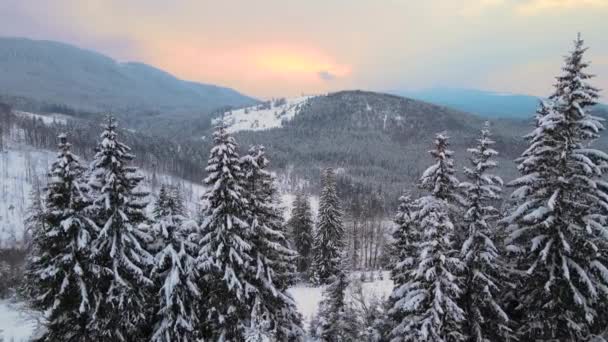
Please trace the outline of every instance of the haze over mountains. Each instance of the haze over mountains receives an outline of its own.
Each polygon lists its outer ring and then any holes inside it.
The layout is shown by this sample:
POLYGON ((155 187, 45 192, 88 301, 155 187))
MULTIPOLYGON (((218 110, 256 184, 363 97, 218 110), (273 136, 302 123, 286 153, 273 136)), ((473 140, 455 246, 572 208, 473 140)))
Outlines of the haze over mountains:
POLYGON ((126 113, 164 113, 169 115, 208 112, 219 107, 228 106, 241 106, 255 103, 254 99, 229 88, 181 80, 166 72, 145 64, 135 62, 121 63, 101 54, 58 42, 33 40, 22 38, 0 38, 0 96, 17 98, 12 101, 38 106, 51 105, 66 105, 75 109, 93 112, 112 111, 126 113))
MULTIPOLYGON (((519 94, 503 93, 473 89, 467 89, 439 87, 410 91, 396 91, 390 92, 395 94, 449 107, 466 112, 489 118, 506 118, 525 119, 533 116, 539 104, 540 98, 535 96, 519 94)), ((597 107, 604 109, 608 109, 606 105, 601 104, 597 107)))

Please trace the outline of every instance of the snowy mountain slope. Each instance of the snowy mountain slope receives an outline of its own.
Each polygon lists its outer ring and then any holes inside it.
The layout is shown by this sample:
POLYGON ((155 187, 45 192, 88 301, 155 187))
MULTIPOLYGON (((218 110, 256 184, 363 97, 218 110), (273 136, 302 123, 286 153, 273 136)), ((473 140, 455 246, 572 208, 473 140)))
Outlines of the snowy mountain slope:
MULTIPOLYGON (((292 120, 306 104, 308 100, 316 96, 302 96, 300 97, 268 101, 258 105, 234 110, 228 112, 224 114, 224 120, 228 126, 229 132, 235 132, 245 130, 257 131, 281 127, 284 122, 292 120)), ((216 122, 221 119, 215 119, 216 122)))

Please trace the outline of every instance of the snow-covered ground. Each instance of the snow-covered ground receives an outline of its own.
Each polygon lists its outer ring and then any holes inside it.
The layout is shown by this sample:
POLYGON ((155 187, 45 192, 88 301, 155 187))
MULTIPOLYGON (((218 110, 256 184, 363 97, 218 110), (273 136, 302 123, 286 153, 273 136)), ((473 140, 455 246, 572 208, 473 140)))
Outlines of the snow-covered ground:
POLYGON ((20 303, 12 303, 6 300, 0 300, 0 341, 11 342, 24 342, 29 341, 35 330, 38 325, 38 323, 35 315, 30 312, 26 311, 20 303))
POLYGON ((34 149, 24 145, 13 145, 6 151, 0 153, 0 248, 5 248, 16 244, 20 244, 23 240, 24 226, 23 222, 30 203, 29 195, 34 184, 38 181, 44 183, 46 173, 55 156, 55 152, 34 149))
MULTIPOLYGON (((308 285, 297 285, 288 290, 296 302, 299 311, 302 315, 304 320, 304 327, 308 329, 310 321, 317 312, 320 301, 322 300, 324 287, 315 287, 308 285)), ((382 280, 377 280, 370 282, 359 283, 361 286, 363 296, 365 300, 382 299, 387 299, 393 288, 393 284, 388 272, 383 272, 382 280)), ((352 299, 356 294, 356 286, 360 277, 360 273, 354 273, 350 276, 352 280, 347 297, 352 299)))
POLYGON ((273 128, 281 127, 284 122, 293 119, 298 113, 301 107, 311 98, 316 96, 300 96, 302 97, 290 98, 285 99, 284 103, 277 103, 277 101, 270 101, 268 109, 264 104, 235 110, 225 113, 224 120, 228 127, 228 132, 234 132, 244 130, 263 130, 273 128))

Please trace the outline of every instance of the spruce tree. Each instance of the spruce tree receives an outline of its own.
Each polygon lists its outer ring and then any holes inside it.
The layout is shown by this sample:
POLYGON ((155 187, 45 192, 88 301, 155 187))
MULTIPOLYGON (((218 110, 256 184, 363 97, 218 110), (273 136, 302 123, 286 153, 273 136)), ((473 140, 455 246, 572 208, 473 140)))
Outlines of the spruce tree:
POLYGON ((150 276, 156 285, 157 292, 152 294, 158 302, 151 342, 184 342, 196 340, 196 329, 200 322, 195 305, 203 294, 199 291, 197 283, 198 275, 195 256, 197 252, 196 247, 188 238, 195 230, 196 224, 184 216, 182 200, 178 191, 162 184, 154 210, 156 222, 154 226, 154 231, 159 249, 155 256, 155 263, 150 276))
POLYGON ((202 275, 201 290, 210 295, 203 297, 200 307, 203 311, 199 315, 206 319, 201 325, 203 337, 212 341, 243 341, 246 331, 249 326, 252 308, 252 302, 258 290, 251 282, 251 264, 257 256, 253 254, 252 228, 249 223, 247 196, 244 186, 245 176, 242 170, 236 142, 227 132, 224 122, 217 126, 213 135, 214 145, 211 150, 206 170, 208 175, 204 182, 208 189, 203 198, 202 220, 197 240, 200 249, 197 264, 202 275))
POLYGON ((34 233, 32 253, 26 272, 26 290, 34 307, 46 313, 46 322, 44 332, 38 341, 91 341, 89 326, 94 306, 94 298, 91 292, 90 243, 94 233, 83 216, 83 211, 89 203, 86 193, 86 187, 82 177, 84 170, 78 159, 70 150, 71 146, 68 142, 65 135, 61 133, 57 159, 51 166, 44 201, 46 205, 44 209, 37 207, 35 218, 38 228, 34 233))
POLYGON ((410 242, 417 253, 414 259, 416 263, 412 269, 405 267, 403 275, 393 275, 397 280, 404 279, 405 283, 396 287, 390 299, 395 303, 390 312, 392 316, 401 319, 394 322, 390 337, 390 341, 431 341, 435 342, 452 341, 464 341, 467 337, 463 330, 464 312, 457 301, 462 293, 462 280, 460 274, 464 268, 456 242, 454 219, 461 199, 456 190, 457 184, 452 157, 453 152, 448 149, 448 137, 443 133, 436 135, 435 148, 430 153, 437 161, 422 174, 421 187, 430 193, 416 201, 414 205, 417 209, 411 215, 411 222, 415 222, 415 228, 418 232, 417 240, 410 242))
POLYGON ((91 166, 89 185, 92 191, 93 202, 88 209, 91 221, 97 228, 97 236, 92 245, 92 255, 96 280, 96 284, 93 290, 96 297, 96 315, 92 325, 98 339, 117 341, 133 341, 143 337, 144 330, 149 323, 149 313, 148 298, 152 283, 148 275, 153 258, 147 249, 151 239, 145 209, 148 203, 146 198, 148 194, 139 187, 143 177, 128 163, 135 157, 129 152, 130 148, 117 139, 117 126, 113 117, 109 116, 105 125, 98 148, 91 166))
POLYGON ((311 327, 313 337, 317 337, 319 342, 339 342, 356 341, 359 337, 359 333, 360 327, 357 321, 356 316, 351 304, 348 303, 346 293, 350 283, 347 275, 343 270, 340 264, 336 275, 331 276, 331 283, 323 290, 323 298, 319 306, 318 313, 311 327))
POLYGON ((295 198, 290 218, 288 222, 288 226, 290 230, 291 239, 294 247, 298 254, 297 261, 297 271, 301 274, 307 274, 308 271, 312 262, 312 250, 314 242, 314 224, 312 216, 312 213, 308 197, 301 193, 298 193, 295 198))
POLYGON ((393 253, 391 265, 391 278, 393 282, 394 289, 387 302, 388 307, 386 321, 384 325, 392 328, 380 333, 386 336, 390 334, 393 329, 397 335, 404 328, 403 324, 407 323, 404 319, 410 312, 404 311, 399 301, 407 287, 408 281, 412 278, 417 266, 417 257, 415 244, 419 238, 418 229, 413 220, 415 211, 414 202, 409 194, 405 194, 399 198, 399 206, 394 220, 395 226, 393 233, 393 243, 391 247, 393 253))
POLYGON ((182 195, 179 188, 162 184, 160 188, 158 197, 155 205, 153 211, 153 215, 155 219, 162 217, 166 217, 172 215, 182 216, 186 216, 186 210, 184 206, 183 201, 182 195))
POLYGON ((521 271, 518 314, 523 317, 520 331, 522 340, 536 340, 585 341, 590 340, 608 325, 604 314, 600 311, 608 298, 608 262, 607 257, 608 235, 606 209, 608 205, 608 188, 602 178, 608 166, 608 155, 589 146, 604 128, 599 119, 590 115, 588 109, 597 102, 597 89, 587 83, 592 76, 585 71, 589 64, 582 59, 586 49, 579 36, 575 42, 574 50, 566 57, 562 75, 558 77, 555 92, 539 112, 536 129, 527 137, 529 146, 518 161, 521 177, 510 183, 515 189, 512 195, 513 206, 504 220, 509 226, 509 250, 517 255, 517 266, 521 271))
POLYGON ((323 171, 323 186, 320 199, 318 223, 314 239, 312 273, 312 280, 317 284, 329 284, 333 275, 338 275, 341 259, 341 255, 345 246, 344 237, 344 230, 342 220, 343 215, 341 210, 338 195, 337 197, 335 175, 333 169, 328 168, 323 171))
POLYGON ((267 169, 269 162, 263 147, 257 146, 250 149, 249 154, 242 158, 241 165, 245 175, 248 214, 252 231, 252 255, 254 259, 251 266, 252 283, 257 289, 254 315, 264 316, 263 320, 252 315, 252 322, 262 321, 269 325, 274 339, 282 341, 292 341, 303 340, 304 334, 301 324, 301 318, 298 312, 293 299, 286 291, 288 287, 294 284, 295 265, 296 253, 290 248, 286 235, 286 231, 274 178, 267 169))
POLYGON ((497 163, 493 160, 499 153, 491 147, 496 143, 492 140, 488 121, 483 126, 477 146, 469 149, 471 167, 464 167, 464 173, 467 180, 459 185, 464 191, 465 213, 464 212, 465 237, 461 250, 466 267, 464 274, 464 293, 460 300, 465 311, 467 331, 472 341, 487 342, 507 339, 513 334, 509 326, 509 319, 500 301, 501 292, 505 288, 502 283, 506 281, 501 274, 502 270, 502 264, 497 245, 497 229, 496 225, 499 212, 492 204, 500 199, 503 182, 501 178, 488 172, 496 167, 497 163))

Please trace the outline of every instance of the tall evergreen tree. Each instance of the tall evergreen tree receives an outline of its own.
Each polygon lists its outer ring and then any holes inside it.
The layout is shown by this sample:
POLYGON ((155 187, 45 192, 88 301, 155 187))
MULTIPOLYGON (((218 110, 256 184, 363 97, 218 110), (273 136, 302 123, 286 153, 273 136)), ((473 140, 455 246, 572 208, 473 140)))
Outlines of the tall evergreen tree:
POLYGON ((288 222, 288 226, 290 230, 291 239, 294 247, 298 254, 297 261, 297 271, 306 275, 312 262, 312 250, 314 242, 314 224, 310 205, 309 198, 302 193, 298 193, 295 198, 290 218, 288 222))
POLYGON ((331 276, 331 282, 326 288, 323 293, 323 298, 319 306, 318 314, 311 327, 313 337, 317 337, 320 342, 340 342, 355 341, 359 338, 360 328, 357 321, 355 312, 352 307, 347 301, 346 292, 349 285, 348 275, 344 272, 342 263, 339 263, 336 275, 331 276))
POLYGON ((337 197, 335 175, 333 169, 328 168, 323 171, 323 186, 320 198, 318 224, 315 234, 313 252, 312 277, 314 282, 318 284, 327 284, 331 282, 332 276, 337 275, 339 270, 343 250, 345 245, 344 238, 344 230, 342 220, 343 215, 341 210, 338 195, 337 197))
POLYGON ((159 219, 159 218, 173 215, 182 216, 186 216, 186 210, 184 206, 182 195, 178 188, 173 186, 162 184, 159 193, 158 198, 154 207, 153 214, 155 219, 159 219))
POLYGON ((454 175, 455 172, 452 157, 453 152, 448 149, 448 137, 443 133, 436 135, 435 150, 429 151, 437 162, 424 172, 421 181, 421 187, 430 193, 415 202, 417 210, 412 213, 411 221, 415 222, 419 235, 416 240, 411 242, 417 251, 416 264, 412 270, 405 268, 405 275, 392 275, 397 279, 407 279, 404 285, 397 286, 390 298, 395 302, 390 314, 400 317, 400 321, 393 322, 393 328, 390 335, 391 341, 429 341, 438 342, 464 341, 467 337, 463 330, 464 312, 457 301, 462 293, 462 282, 460 274, 465 268, 455 241, 455 211, 461 200, 456 192, 458 181, 454 175))
MULTIPOLYGON (((252 255, 254 259, 251 266, 251 275, 255 277, 251 281, 257 288, 254 314, 264 316, 263 321, 268 324, 275 339, 282 341, 290 341, 303 340, 304 334, 301 324, 301 318, 298 312, 293 299, 285 290, 294 283, 296 253, 291 249, 286 237, 286 231, 274 178, 267 170, 269 161, 265 154, 264 147, 251 147, 249 154, 243 157, 241 161, 242 168, 245 174, 245 186, 247 197, 250 225, 253 232, 252 241, 252 255)), ((260 321, 260 317, 252 317, 252 321, 260 321)))
POLYGON ((109 116, 92 164, 89 185, 92 190, 93 203, 88 209, 93 224, 97 227, 97 238, 93 241, 92 254, 96 279, 96 285, 93 290, 97 299, 95 320, 93 326, 99 339, 117 341, 133 341, 143 337, 145 326, 149 324, 149 315, 148 298, 152 283, 148 276, 153 257, 147 250, 151 237, 145 212, 148 194, 139 187, 143 178, 134 167, 127 165, 135 157, 129 153, 130 148, 117 139, 117 126, 113 117, 109 116))
POLYGON ((158 298, 158 306, 151 342, 181 342, 196 341, 196 327, 200 324, 195 306, 200 296, 205 295, 200 292, 196 283, 198 276, 195 256, 197 252, 196 247, 188 238, 195 230, 196 224, 184 216, 182 199, 178 191, 162 184, 154 210, 156 222, 154 226, 154 232, 158 240, 159 250, 155 256, 155 265, 150 276, 156 284, 157 292, 154 298, 158 298))
POLYGON ((522 176, 509 184, 516 188, 512 194, 513 206, 504 220, 509 226, 509 250, 517 254, 517 266, 522 272, 521 287, 518 291, 520 300, 519 313, 522 317, 521 333, 522 339, 544 341, 552 340, 587 341, 599 332, 593 329, 606 329, 606 318, 598 312, 608 298, 608 262, 607 257, 608 235, 606 209, 608 205, 607 183, 601 179, 608 166, 608 155, 589 147, 603 129, 600 120, 588 114, 588 108, 596 103, 597 90, 586 82, 593 76, 585 71, 589 64, 582 59, 586 49, 579 36, 570 55, 566 57, 562 75, 558 77, 550 103, 540 110, 541 114, 537 116, 537 127, 527 138, 530 145, 519 160, 519 170, 522 176))
POLYGON ((91 283, 91 272, 89 258, 91 240, 94 234, 83 216, 83 211, 89 203, 86 193, 86 187, 82 177, 84 170, 76 156, 72 154, 66 136, 60 134, 59 152, 56 160, 52 165, 48 177, 49 181, 45 196, 46 207, 35 218, 42 221, 34 235, 32 255, 26 271, 27 277, 26 290, 34 307, 45 312, 47 317, 46 328, 39 341, 91 341, 89 326, 94 302, 90 289, 91 283))
POLYGON ((505 288, 502 284, 505 280, 501 274, 502 270, 500 257, 496 242, 497 235, 496 222, 500 212, 492 204, 501 198, 502 186, 503 182, 501 178, 489 173, 491 169, 496 168, 497 163, 493 160, 499 153, 491 147, 496 143, 492 140, 488 121, 483 126, 477 147, 469 148, 471 167, 465 167, 464 171, 467 181, 461 183, 460 187, 464 190, 465 208, 464 220, 465 226, 465 236, 461 251, 465 261, 466 269, 464 273, 464 293, 460 301, 465 312, 467 332, 473 342, 488 342, 507 339, 512 335, 508 317, 500 302, 501 291, 505 288))
MULTIPOLYGON (((404 311, 400 302, 404 292, 407 288, 408 282, 414 275, 414 273, 417 268, 417 256, 415 243, 419 240, 419 235, 413 218, 416 210, 411 196, 405 194, 399 198, 399 206, 394 220, 395 226, 393 233, 393 237, 394 241, 391 247, 393 253, 391 265, 391 278, 393 282, 394 289, 387 302, 388 312, 384 325, 395 331, 395 335, 400 334, 407 321, 403 319, 409 314, 409 311, 404 311)), ((392 331, 383 331, 382 334, 388 336, 392 331)))
POLYGON ((207 169, 208 177, 203 181, 208 188, 203 198, 202 221, 198 241, 200 248, 198 259, 198 266, 203 275, 201 290, 210 294, 202 299, 201 307, 204 311, 205 321, 202 325, 204 337, 212 341, 242 341, 249 326, 252 307, 251 303, 258 290, 251 282, 251 264, 257 256, 253 252, 252 229, 249 224, 247 196, 244 186, 245 176, 241 168, 237 143, 227 131, 223 121, 217 127, 213 135, 214 145, 210 152, 207 169))

